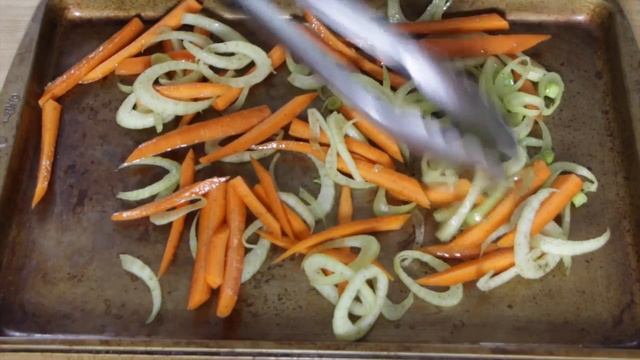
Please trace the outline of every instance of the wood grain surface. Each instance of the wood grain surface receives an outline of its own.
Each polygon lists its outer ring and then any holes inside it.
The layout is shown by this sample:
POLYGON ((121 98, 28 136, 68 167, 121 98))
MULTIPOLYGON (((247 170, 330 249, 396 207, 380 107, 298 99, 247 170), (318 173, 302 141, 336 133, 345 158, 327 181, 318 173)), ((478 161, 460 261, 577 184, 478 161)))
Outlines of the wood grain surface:
MULTIPOLYGON (((4 84, 5 77, 19 43, 36 6, 40 0, 0 0, 0 84, 4 84)), ((640 0, 619 0, 626 12, 633 26, 637 39, 640 39, 640 0)))

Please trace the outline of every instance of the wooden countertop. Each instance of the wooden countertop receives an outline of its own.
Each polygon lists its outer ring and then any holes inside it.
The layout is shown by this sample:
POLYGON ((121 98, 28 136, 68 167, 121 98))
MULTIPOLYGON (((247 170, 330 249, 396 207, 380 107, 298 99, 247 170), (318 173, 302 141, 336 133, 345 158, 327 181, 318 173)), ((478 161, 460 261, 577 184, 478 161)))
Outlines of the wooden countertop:
MULTIPOLYGON (((0 84, 3 84, 9 67, 27 25, 39 0, 0 0, 0 84)), ((634 29, 637 39, 640 39, 640 0, 619 0, 626 12, 634 29)))

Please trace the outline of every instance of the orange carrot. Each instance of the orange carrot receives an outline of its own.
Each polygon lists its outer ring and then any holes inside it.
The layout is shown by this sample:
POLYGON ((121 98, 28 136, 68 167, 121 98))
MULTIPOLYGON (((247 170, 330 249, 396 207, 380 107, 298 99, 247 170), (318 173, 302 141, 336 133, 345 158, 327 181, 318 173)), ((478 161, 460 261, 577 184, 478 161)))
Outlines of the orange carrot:
MULTIPOLYGON (((348 265, 356 259, 358 255, 345 248, 339 249, 327 249, 322 251, 323 253, 333 257, 341 262, 346 265, 348 265), (345 250, 347 251, 340 251, 345 250)), ((393 281, 394 279, 391 273, 376 259, 372 264, 382 270, 388 279, 393 281)))
POLYGON ((125 221, 143 218, 175 207, 183 203, 187 202, 212 190, 228 180, 228 177, 212 177, 181 189, 174 193, 165 197, 129 210, 114 213, 111 218, 112 221, 125 221))
MULTIPOLYGON (((273 244, 281 248, 285 249, 289 249, 293 247, 296 243, 296 241, 286 236, 277 237, 273 234, 259 230, 255 231, 260 237, 265 239, 269 241, 273 244)), ((306 250, 300 252, 306 253, 306 250)))
POLYGON ((206 36, 210 36, 211 35, 209 31, 203 28, 196 26, 194 26, 193 31, 195 33, 206 36))
POLYGON ((182 127, 152 139, 138 146, 127 159, 125 163, 130 163, 140 159, 155 155, 178 148, 210 140, 220 139, 225 137, 239 134, 246 131, 264 119, 268 117, 271 113, 267 106, 256 107, 221 116, 217 118, 182 127))
MULTIPOLYGON (((394 168, 394 163, 390 156, 385 152, 365 143, 346 136, 345 143, 350 152, 361 156, 369 161, 377 163, 390 168, 394 168)), ((289 128, 289 135, 297 138, 309 140, 311 139, 311 130, 307 122, 297 119, 293 119, 289 128)), ((327 134, 321 131, 318 141, 323 144, 329 144, 330 142, 327 134)))
POLYGON ((50 99, 55 100, 66 93, 81 81, 84 76, 105 60, 124 47, 140 34, 145 27, 138 17, 134 17, 119 31, 113 35, 90 54, 85 57, 47 86, 44 93, 38 102, 41 107, 50 99))
POLYGON ((451 18, 434 21, 427 21, 400 23, 395 26, 399 29, 414 34, 429 34, 452 33, 492 31, 505 30, 509 30, 509 24, 501 15, 494 13, 451 18))
MULTIPOLYGON (((180 241, 185 222, 186 215, 180 217, 172 222, 169 235, 158 273, 158 277, 160 277, 166 272, 174 257, 180 241)), ((180 175, 180 179, 179 183, 181 189, 189 185, 193 184, 195 176, 195 155, 193 150, 189 150, 182 164, 180 175)), ((176 207, 181 207, 185 205, 180 205, 176 207)))
POLYGON ((48 100, 44 105, 42 109, 41 142, 41 148, 36 187, 32 201, 32 209, 38 204, 45 194, 47 190, 53 169, 53 165, 57 138, 60 122, 62 106, 53 100, 48 100))
MULTIPOLYGON (((151 66, 151 55, 133 57, 122 60, 116 67, 114 71, 115 75, 124 76, 137 75, 143 72, 151 66)), ((172 60, 194 61, 195 57, 191 53, 186 50, 180 50, 176 51, 165 52, 172 60)))
POLYGON ((263 167, 257 160, 251 158, 251 164, 261 184, 261 188, 264 189, 267 200, 265 203, 273 213, 281 226, 282 230, 290 237, 294 240, 296 238, 288 217, 285 211, 284 206, 279 197, 275 183, 268 170, 263 167))
POLYGON ((220 288, 216 312, 216 315, 223 318, 229 316, 236 304, 240 288, 245 249, 242 241, 242 237, 245 229, 246 215, 246 208, 241 198, 236 192, 234 186, 229 186, 227 192, 227 218, 229 229, 229 237, 227 246, 223 281, 220 288))
MULTIPOLYGON (((430 208, 430 203, 420 184, 416 179, 378 164, 372 164, 366 161, 354 159, 356 165, 360 173, 365 180, 392 192, 398 199, 414 202, 425 208, 430 208)), ((292 141, 273 141, 253 147, 257 149, 274 149, 305 153, 312 155, 323 161, 326 150, 320 149, 315 149, 308 143, 292 141)), ((338 170, 349 174, 349 170, 342 159, 338 159, 338 170)))
POLYGON ((287 258, 296 253, 298 253, 305 249, 309 249, 329 240, 341 237, 365 233, 388 231, 392 231, 400 229, 406 222, 411 215, 402 214, 404 215, 398 215, 372 218, 363 220, 357 220, 336 226, 314 234, 307 238, 297 243, 274 261, 279 262, 287 258))
POLYGON ((429 38, 421 40, 423 46, 444 56, 455 58, 484 56, 504 54, 517 54, 537 45, 539 43, 550 39, 550 35, 534 34, 510 34, 508 35, 480 35, 467 37, 445 38, 429 38))
POLYGON ((420 250, 435 255, 445 254, 449 257, 454 258, 456 254, 480 247, 484 240, 497 229, 508 221, 516 207, 543 184, 550 175, 550 171, 547 165, 542 161, 534 161, 530 168, 532 171, 533 178, 529 181, 518 180, 513 188, 485 218, 482 222, 465 230, 451 242, 445 245, 440 245, 435 247, 427 246, 420 250))
POLYGON ((222 284, 224 277, 225 257, 226 249, 229 237, 229 228, 224 224, 215 231, 211 238, 207 251, 205 274, 206 274, 205 278, 208 285, 213 289, 217 289, 222 284))
POLYGON ((207 164, 218 160, 222 158, 245 150, 252 146, 261 142, 268 138, 286 125, 309 105, 316 97, 318 93, 309 93, 304 95, 296 96, 269 117, 251 129, 235 140, 228 144, 199 159, 200 163, 207 164))
POLYGON ((197 242, 197 246, 196 257, 194 262, 191 282, 188 301, 187 309, 192 310, 196 309, 209 299, 212 290, 206 280, 206 262, 208 255, 211 238, 203 236, 202 237, 198 237, 197 242))
POLYGON ((461 263, 453 266, 443 271, 427 275, 417 280, 417 283, 424 286, 450 286, 476 280, 488 273, 492 271, 498 273, 508 269, 514 265, 514 254, 512 249, 502 249, 487 254, 479 258, 461 263))
POLYGON ((227 184, 224 183, 219 186, 208 193, 206 197, 207 203, 205 207, 200 210, 200 215, 198 221, 197 238, 210 238, 215 230, 224 223, 226 212, 226 198, 227 184))
MULTIPOLYGON (((311 27, 326 44, 344 56, 364 72, 379 80, 383 80, 383 71, 382 67, 372 62, 347 45, 337 37, 325 26, 309 12, 305 10, 304 14, 305 20, 309 23, 311 27)), ((392 72, 389 72, 389 76, 392 87, 398 88, 408 81, 401 76, 392 72)))
MULTIPOLYGON (((231 90, 216 99, 213 103, 213 108, 218 111, 223 111, 236 101, 242 92, 242 88, 231 88, 231 90)), ((286 56, 286 50, 283 46, 278 44, 272 48, 272 49, 268 54, 269 58, 270 58, 273 70, 277 69, 280 66, 284 63, 286 56)), ((251 68, 248 73, 255 71, 255 68, 251 68)))
POLYGON ((195 0, 184 0, 154 25, 130 44, 113 55, 96 67, 82 79, 81 83, 90 83, 99 80, 112 73, 120 62, 137 54, 144 50, 147 45, 158 35, 161 30, 168 28, 175 29, 181 26, 181 19, 184 14, 190 12, 199 12, 203 6, 195 0))
POLYGON ((178 126, 180 128, 189 125, 193 119, 196 115, 196 113, 192 113, 192 114, 183 115, 180 120, 178 126))
POLYGON ((254 194, 244 181, 242 177, 237 176, 230 181, 229 186, 233 188, 236 195, 240 197, 246 206, 262 223, 269 231, 278 237, 281 237, 281 228, 279 223, 254 194))
POLYGON ((363 134, 393 158, 404 164, 404 160, 402 154, 398 145, 394 138, 385 130, 377 126, 373 122, 349 107, 344 105, 340 108, 340 112, 349 120, 356 120, 355 125, 363 134))
POLYGON ((173 51, 175 50, 172 42, 170 41, 172 40, 165 40, 161 42, 161 44, 162 48, 165 53, 168 52, 173 51))
MULTIPOLYGON (((582 188, 583 182, 576 174, 560 175, 555 179, 551 187, 558 190, 550 195, 541 205, 534 219, 531 230, 531 236, 536 235, 550 222, 559 215, 566 206, 571 202, 572 198, 580 192, 582 188)), ((512 247, 515 239, 515 231, 511 231, 503 236, 496 244, 500 247, 512 247)))
POLYGON ((451 185, 442 184, 444 185, 425 186, 423 187, 426 195, 434 207, 440 207, 448 205, 456 201, 459 201, 465 198, 471 186, 470 180, 465 179, 459 179, 455 184, 451 185))
POLYGON ((353 213, 353 208, 351 192, 351 188, 347 186, 342 186, 340 194, 338 212, 337 216, 338 218, 338 224, 343 224, 348 223, 352 221, 353 213))
POLYGON ((168 85, 156 85, 155 88, 160 94, 173 99, 180 100, 202 99, 218 97, 231 89, 229 86, 222 84, 218 84, 207 82, 197 82, 195 83, 172 84, 168 85))
MULTIPOLYGON (((488 245, 483 252, 480 246, 468 247, 460 247, 453 250, 452 249, 448 243, 443 244, 439 244, 428 246, 428 253, 440 258, 449 259, 464 260, 468 260, 475 259, 479 257, 483 254, 487 254, 496 250, 499 249, 497 245, 493 243, 488 245)), ((422 251, 426 251, 423 247, 422 251)))
MULTIPOLYGON (((302 218, 293 210, 285 204, 283 204, 285 212, 290 223, 294 234, 296 239, 300 239, 308 237, 311 233, 309 228, 302 218)), ((268 202, 265 191, 260 184, 256 184, 253 190, 256 196, 261 202, 266 203, 268 202)))

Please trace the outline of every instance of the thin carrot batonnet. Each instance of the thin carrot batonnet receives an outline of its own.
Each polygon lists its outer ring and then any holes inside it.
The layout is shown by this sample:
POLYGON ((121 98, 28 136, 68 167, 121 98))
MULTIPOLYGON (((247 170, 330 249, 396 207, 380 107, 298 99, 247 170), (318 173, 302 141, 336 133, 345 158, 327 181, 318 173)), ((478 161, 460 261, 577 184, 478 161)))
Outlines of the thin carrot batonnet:
POLYGON ((276 218, 285 234, 291 238, 296 240, 296 236, 291 225, 283 204, 279 197, 277 188, 274 180, 268 170, 263 167, 258 161, 252 158, 251 161, 252 166, 261 184, 261 189, 264 189, 267 202, 261 201, 267 205, 276 218))
POLYGON ((434 273, 423 277, 417 280, 417 283, 424 286, 450 286, 476 280, 488 273, 492 271, 497 274, 512 267, 515 263, 513 249, 501 249, 487 254, 477 259, 467 261, 453 266, 441 272, 434 273))
MULTIPOLYGON (((536 214, 531 230, 531 235, 536 235, 549 223, 558 216, 577 194, 581 191, 583 184, 581 178, 574 174, 559 175, 550 186, 557 190, 544 200, 536 214)), ((511 231, 497 241, 498 247, 512 247, 515 239, 515 231, 511 231)))
POLYGON ((338 224, 345 224, 351 222, 353 217, 353 206, 352 199, 351 188, 347 186, 341 186, 340 196, 339 201, 337 217, 338 219, 338 224))
POLYGON ((41 147, 36 186, 32 202, 32 209, 38 204, 47 192, 53 169, 53 164, 55 156, 55 152, 62 108, 62 106, 53 100, 47 100, 42 108, 41 127, 41 147))
MULTIPOLYGON (((143 56, 131 57, 123 60, 119 63, 117 65, 114 71, 115 75, 124 76, 139 75, 152 65, 151 55, 145 55, 143 56)), ((164 53, 173 60, 184 61, 195 61, 195 57, 187 50, 179 50, 175 51, 171 51, 164 53)))
POLYGON ((63 74, 57 78, 46 87, 44 93, 38 102, 41 107, 50 99, 55 100, 66 93, 74 87, 91 71, 97 66, 114 54, 126 46, 137 36, 143 31, 144 25, 138 17, 133 17, 121 30, 117 32, 90 54, 86 56, 63 74))
POLYGON ((339 110, 346 118, 352 121, 356 120, 354 124, 367 138, 377 145, 394 159, 402 163, 404 162, 404 159, 397 143, 394 137, 361 114, 343 104, 339 110))
MULTIPOLYGON (((310 236, 311 232, 308 226, 300 216, 292 209, 287 205, 283 204, 285 211, 292 228, 294 234, 296 239, 302 239, 310 236)), ((265 191, 260 184, 256 184, 253 189, 254 194, 264 203, 268 202, 265 191)))
POLYGON ((202 10, 202 5, 195 0, 183 0, 172 10, 159 21, 127 46, 116 53, 100 64, 85 76, 82 79, 81 83, 90 83, 101 79, 112 73, 120 62, 137 54, 143 51, 148 44, 162 31, 167 28, 175 29, 181 26, 182 16, 186 13, 193 13, 202 10))
POLYGON ((300 113, 309 106, 316 97, 318 93, 307 93, 307 94, 296 96, 269 117, 230 143, 200 158, 199 161, 204 164, 211 163, 233 154, 246 150, 252 146, 265 140, 277 132, 291 121, 300 113))
MULTIPOLYGON (((180 242, 185 223, 186 215, 180 217, 172 222, 167 242, 158 272, 158 277, 161 277, 166 272, 174 257, 180 242)), ((195 155, 193 150, 189 150, 182 164, 181 168, 179 184, 180 188, 183 188, 192 184, 193 184, 195 177, 195 155)), ((184 204, 176 206, 179 207, 185 206, 184 204)))
POLYGON ((131 163, 137 160, 155 155, 178 148, 210 140, 214 140, 243 133, 268 117, 272 113, 268 107, 263 105, 244 110, 242 110, 213 119, 200 122, 190 125, 182 127, 162 135, 156 137, 138 146, 127 159, 125 163, 131 163))
POLYGON ((173 99, 180 100, 205 99, 218 97, 231 90, 230 86, 222 84, 218 84, 207 82, 197 82, 195 83, 169 84, 170 85, 156 85, 155 89, 162 95, 173 99))
POLYGON ((409 22, 397 24, 396 27, 401 30, 413 34, 431 34, 454 33, 494 31, 509 30, 509 24, 501 15, 494 13, 485 14, 451 18, 433 21, 429 21, 409 22))
POLYGON ((237 301, 240 290, 245 248, 243 244, 242 237, 245 229, 246 219, 246 209, 244 203, 241 198, 236 192, 233 186, 227 187, 227 221, 229 229, 229 236, 225 258, 224 278, 219 290, 216 312, 217 316, 223 318, 231 314, 237 301))
POLYGON ((112 221, 125 221, 139 219, 174 208, 181 204, 192 200, 207 193, 228 180, 228 177, 212 177, 181 189, 165 197, 129 210, 114 213, 111 218, 112 221))
POLYGON ((207 205, 200 210, 200 215, 198 221, 197 236, 200 237, 210 238, 215 231, 219 227, 224 223, 226 214, 226 189, 228 185, 227 183, 223 183, 206 194, 207 205))
POLYGON ((465 37, 445 38, 429 38, 421 40, 421 44, 431 51, 436 52, 443 56, 454 58, 474 57, 507 54, 517 54, 531 48, 544 41, 550 39, 550 35, 538 34, 510 34, 508 35, 481 35, 465 37))

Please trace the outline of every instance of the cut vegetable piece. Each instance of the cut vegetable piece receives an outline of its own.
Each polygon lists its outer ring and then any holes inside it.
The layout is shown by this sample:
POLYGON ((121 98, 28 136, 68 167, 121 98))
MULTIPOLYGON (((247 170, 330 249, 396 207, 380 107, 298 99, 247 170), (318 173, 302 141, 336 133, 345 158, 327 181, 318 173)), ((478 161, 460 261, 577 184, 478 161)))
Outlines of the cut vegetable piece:
POLYGON ((339 225, 314 234, 298 243, 276 259, 275 262, 279 262, 289 257, 294 254, 313 247, 319 244, 329 240, 341 237, 359 234, 375 232, 392 231, 400 229, 406 222, 411 215, 397 215, 395 216, 381 217, 362 220, 356 220, 349 223, 339 225))
POLYGON ((504 54, 515 54, 520 53, 535 46, 541 42, 551 39, 551 35, 533 34, 486 35, 450 38, 429 38, 421 40, 422 45, 431 51, 436 52, 443 56, 454 58, 484 56, 504 54))
MULTIPOLYGON (((567 204, 569 204, 574 196, 579 193, 583 185, 582 180, 576 175, 571 174, 558 176, 551 186, 551 188, 559 190, 548 197, 542 204, 533 222, 531 236, 536 235, 551 221, 560 214, 567 204)), ((504 236, 496 243, 500 247, 509 247, 513 246, 515 237, 515 231, 512 231, 504 236)))
POLYGON ((279 197, 275 182, 268 170, 263 167, 259 162, 254 159, 251 159, 252 166, 260 182, 261 186, 265 193, 267 201, 266 203, 275 216, 286 235, 295 240, 296 238, 283 205, 279 197))
MULTIPOLYGON (((115 69, 115 75, 126 76, 137 75, 143 72, 152 65, 151 55, 147 55, 145 56, 141 56, 124 59, 123 61, 119 63, 115 69)), ((165 53, 168 57, 174 60, 189 61, 194 61, 194 56, 186 50, 169 51, 165 53)))
POLYGON ((42 107, 41 145, 40 158, 38 168, 37 182, 32 202, 32 209, 38 204, 44 196, 48 188, 53 168, 57 138, 60 122, 60 118, 62 106, 53 100, 47 100, 42 107))
POLYGON ((127 159, 125 163, 130 163, 142 158, 151 156, 182 147, 210 140, 214 140, 243 133, 272 114, 267 106, 259 106, 219 117, 183 127, 154 138, 138 146, 127 159))
POLYGON ((228 177, 214 177, 196 183, 186 187, 168 196, 129 210, 114 213, 111 218, 112 221, 125 221, 143 218, 175 207, 181 204, 192 200, 212 190, 228 180, 228 177))
POLYGON ((197 114, 198 113, 193 113, 191 114, 183 115, 180 120, 178 125, 178 129, 179 128, 189 125, 193 119, 197 114))
POLYGON ((479 197, 489 181, 488 177, 481 171, 476 171, 471 187, 464 200, 460 203, 455 212, 436 232, 435 236, 442 242, 449 242, 458 232, 464 221, 467 215, 472 208, 478 197, 479 197))
MULTIPOLYGON (((158 273, 158 277, 160 277, 166 272, 174 257, 180 241, 186 218, 185 216, 182 216, 175 220, 174 220, 171 226, 169 235, 158 273)), ((193 184, 195 176, 195 155, 192 149, 187 154, 182 164, 180 176, 180 188, 183 188, 189 185, 193 184)))
POLYGON ((352 201, 351 188, 346 186, 342 186, 341 189, 337 216, 338 218, 338 224, 343 224, 348 223, 352 221, 353 213, 353 206, 352 201))
POLYGON ((452 185, 445 185, 425 186, 424 191, 426 195, 433 207, 443 207, 464 199, 471 188, 471 182, 466 179, 460 179, 452 185))
MULTIPOLYGON (((256 245, 245 255, 243 263, 243 270, 241 279, 241 283, 248 281, 258 272, 266 260, 269 251, 271 246, 271 242, 263 238, 259 237, 256 245)), ((249 226, 243 237, 246 239, 252 235, 256 231, 254 230, 247 234, 249 226)), ((263 225, 257 220, 255 221, 260 225, 263 225)))
POLYGON ((303 239, 308 237, 315 226, 315 219, 312 213, 306 205, 294 194, 283 192, 279 192, 278 195, 283 202, 287 204, 285 208, 294 232, 297 239, 303 239))
POLYGON ((273 114, 232 142, 209 154, 199 159, 200 163, 211 163, 230 155, 246 150, 252 146, 265 140, 274 134, 289 123, 313 101, 317 95, 315 92, 295 97, 273 114))
MULTIPOLYGON (((213 108, 218 111, 223 111, 236 101, 241 94, 244 88, 232 88, 230 91, 219 97, 215 100, 213 104, 213 108)), ((285 48, 281 45, 277 45, 272 48, 272 50, 267 54, 271 62, 272 69, 274 70, 283 64, 285 60, 286 52, 285 48)), ((255 71, 255 67, 248 71, 250 72, 255 71)))
POLYGON ((447 257, 456 258, 460 253, 479 252, 479 248, 484 241, 489 236, 501 226, 508 222, 516 207, 543 184, 550 175, 550 171, 547 165, 542 161, 534 161, 530 167, 525 169, 531 175, 531 179, 520 179, 515 183, 514 187, 486 217, 484 221, 475 226, 468 228, 455 238, 452 242, 445 246, 429 247, 421 248, 421 251, 447 257))
POLYGON ((185 13, 201 11, 202 5, 195 0, 184 0, 164 17, 134 41, 125 47, 93 69, 90 73, 83 77, 81 83, 90 83, 101 79, 113 72, 119 63, 125 59, 129 58, 141 52, 145 47, 149 43, 162 31, 167 28, 176 29, 181 25, 181 18, 185 13))
POLYGON ((610 230, 608 229, 601 235, 595 238, 586 240, 570 240, 542 235, 536 235, 533 240, 543 252, 555 255, 564 256, 575 256, 584 254, 598 250, 600 248, 606 244, 610 237, 610 230))
MULTIPOLYGON (((368 160, 393 169, 394 165, 393 161, 388 154, 372 146, 349 137, 345 138, 345 143, 349 151, 355 154, 359 155, 368 160)), ((311 140, 311 130, 308 123, 294 118, 289 128, 289 135, 302 139, 311 140)), ((321 131, 318 140, 322 144, 329 144, 329 139, 325 132, 321 131)))
POLYGON ((402 205, 391 205, 387 202, 386 195, 386 190, 380 186, 377 191, 374 200, 373 207, 373 211, 376 216, 380 216, 400 214, 407 213, 411 211, 415 208, 415 203, 410 203, 402 205))
POLYGON ((206 260, 211 238, 197 238, 197 247, 195 261, 194 261, 189 293, 187 308, 188 310, 192 310, 196 309, 206 302, 211 296, 211 289, 206 280, 206 260))
POLYGON ((90 54, 86 56, 63 74, 46 86, 44 93, 38 102, 41 107, 50 99, 55 100, 66 93, 74 87, 90 72, 97 66, 130 43, 133 39, 141 33, 145 26, 138 17, 134 17, 120 30, 113 35, 90 54))
POLYGON ((116 197, 123 200, 134 201, 142 200, 155 195, 159 194, 168 189, 173 188, 179 183, 181 169, 181 165, 176 161, 160 157, 149 157, 134 163, 122 165, 119 169, 122 169, 134 165, 149 165, 161 167, 167 170, 168 172, 163 178, 154 183, 139 189, 123 192, 119 192, 116 197))
POLYGON ((205 207, 200 212, 200 216, 198 224, 198 238, 210 238, 217 229, 224 223, 226 214, 226 199, 227 183, 222 183, 222 184, 209 192, 206 197, 207 203, 205 207))
POLYGON ((163 115, 148 111, 146 108, 144 112, 142 112, 143 106, 138 106, 141 110, 133 109, 136 107, 137 99, 135 93, 131 93, 123 102, 116 112, 116 123, 121 126, 128 129, 143 129, 155 127, 157 132, 162 131, 162 125, 174 119, 174 115, 163 115))
POLYGON ((229 228, 229 239, 227 247, 223 282, 220 288, 216 312, 217 316, 223 318, 229 316, 233 310, 237 301, 240 288, 242 275, 245 249, 242 241, 242 237, 245 229, 246 215, 246 208, 241 198, 236 192, 234 186, 229 186, 227 193, 227 220, 229 228))
POLYGON ((162 291, 158 279, 150 268, 140 260, 128 254, 120 254, 119 256, 122 268, 126 271, 134 275, 140 279, 146 284, 150 291, 152 300, 152 309, 150 314, 146 321, 147 324, 151 323, 157 315, 160 309, 162 301, 162 291))
POLYGON ((445 271, 451 267, 443 261, 432 256, 418 251, 410 250, 406 250, 397 254, 394 259, 394 270, 402 282, 418 297, 424 301, 437 306, 448 307, 457 305, 462 300, 463 294, 463 288, 461 284, 451 286, 448 290, 441 292, 434 291, 421 286, 404 271, 403 266, 409 265, 412 260, 418 260, 429 265, 437 271, 445 271))
POLYGON ((501 15, 494 13, 485 14, 469 16, 451 18, 434 21, 426 21, 401 23, 396 25, 398 29, 414 34, 429 34, 454 33, 492 31, 509 30, 509 24, 501 15))
POLYGON ((239 196, 248 209, 264 224, 265 228, 277 237, 281 237, 281 229, 280 225, 276 219, 267 209, 254 194, 243 179, 244 178, 238 176, 232 179, 229 183, 229 187, 233 187, 235 196, 239 196))
MULTIPOLYGON (((207 284, 213 289, 217 289, 222 283, 224 278, 225 258, 229 236, 229 228, 224 224, 216 230, 211 238, 207 251, 205 277, 207 284)), ((226 191, 224 195, 226 196, 226 191)))
POLYGON ((512 249, 501 249, 487 254, 479 258, 461 263, 453 266, 443 271, 427 275, 417 280, 417 283, 424 286, 450 286, 467 282, 479 279, 486 274, 491 272, 498 273, 508 269, 514 265, 514 255, 512 249))
MULTIPOLYGON (((384 77, 384 72, 382 67, 374 63, 358 53, 356 50, 348 46, 337 37, 326 27, 308 11, 304 11, 305 20, 309 23, 311 27, 326 44, 348 59, 360 69, 378 80, 382 81, 384 77)), ((408 81, 398 74, 390 73, 389 76, 392 87, 398 88, 408 81)))
POLYGON ((181 100, 202 99, 218 97, 231 89, 231 87, 223 84, 219 84, 204 82, 198 82, 194 83, 187 83, 164 85, 156 85, 155 88, 161 95, 168 97, 172 99, 181 100))
POLYGON ((340 112, 349 120, 356 120, 355 125, 365 136, 377 145, 394 159, 402 163, 404 162, 402 154, 398 145, 394 138, 385 130, 379 127, 373 122, 349 107, 345 105, 340 107, 340 112))
MULTIPOLYGON (((322 253, 330 256, 338 260, 343 264, 348 265, 352 263, 356 259, 358 255, 350 251, 340 251, 344 249, 327 249, 322 251, 322 253)), ((393 275, 387 270, 385 268, 378 260, 374 260, 372 264, 380 269, 390 281, 394 281, 393 275)))

